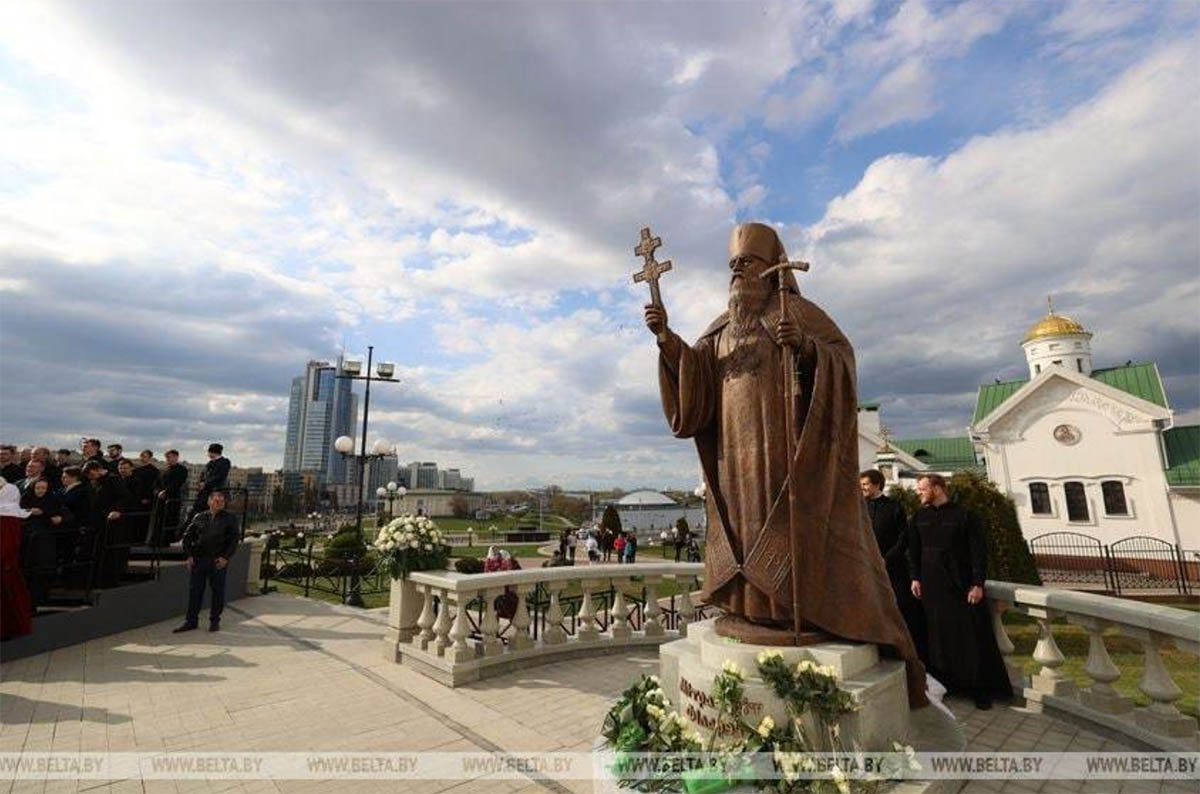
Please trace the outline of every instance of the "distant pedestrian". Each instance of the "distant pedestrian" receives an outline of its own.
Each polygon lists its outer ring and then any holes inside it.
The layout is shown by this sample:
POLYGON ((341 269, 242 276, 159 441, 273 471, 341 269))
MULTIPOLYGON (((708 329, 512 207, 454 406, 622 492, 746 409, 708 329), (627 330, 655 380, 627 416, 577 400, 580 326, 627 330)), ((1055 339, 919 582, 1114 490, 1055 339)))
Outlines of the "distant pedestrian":
POLYGON ((573 565, 575 561, 576 551, 578 540, 577 536, 575 532, 571 532, 567 538, 567 556, 568 564, 573 565))
POLYGON ((589 534, 586 541, 586 548, 589 564, 594 564, 600 561, 599 543, 594 534, 589 534))
POLYGON ((208 510, 195 516, 185 530, 182 545, 188 555, 189 577, 189 597, 185 622, 174 630, 175 634, 198 628, 199 614, 206 584, 210 589, 209 632, 219 631, 221 615, 224 607, 227 566, 238 546, 239 534, 236 519, 225 510, 227 498, 223 491, 215 491, 208 496, 208 510))
POLYGON ((638 543, 636 533, 630 531, 626 539, 624 553, 624 562, 631 564, 636 563, 636 555, 638 543))
POLYGON ((615 553, 617 558, 617 562, 621 563, 625 562, 624 556, 624 552, 626 544, 626 539, 624 534, 618 534, 612 542, 612 549, 615 553))

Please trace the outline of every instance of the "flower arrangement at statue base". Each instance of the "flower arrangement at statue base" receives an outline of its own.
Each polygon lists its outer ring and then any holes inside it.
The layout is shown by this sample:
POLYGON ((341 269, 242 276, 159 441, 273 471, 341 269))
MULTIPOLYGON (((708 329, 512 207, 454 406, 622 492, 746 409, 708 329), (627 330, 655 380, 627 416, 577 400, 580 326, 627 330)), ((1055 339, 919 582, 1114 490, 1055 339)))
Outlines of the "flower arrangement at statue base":
POLYGON ((445 543, 441 532, 430 518, 423 516, 406 514, 396 518, 380 529, 372 545, 387 563, 393 579, 405 579, 410 572, 445 569, 450 549, 445 543))
POLYGON ((890 753, 878 754, 866 765, 860 748, 845 749, 838 726, 839 720, 856 709, 851 695, 839 686, 836 670, 804 660, 792 668, 777 651, 764 651, 757 656, 757 672, 786 705, 789 719, 780 726, 767 714, 756 725, 745 722, 745 672, 732 662, 726 660, 709 693, 717 714, 707 738, 673 709, 656 676, 644 676, 623 692, 604 720, 602 738, 616 755, 612 770, 621 786, 644 792, 684 791, 690 794, 712 794, 743 786, 780 794, 873 791, 889 780, 906 777, 919 770, 912 747, 893 741, 890 753), (816 725, 820 735, 814 737, 806 725, 816 725), (858 774, 869 766, 871 774, 858 774))

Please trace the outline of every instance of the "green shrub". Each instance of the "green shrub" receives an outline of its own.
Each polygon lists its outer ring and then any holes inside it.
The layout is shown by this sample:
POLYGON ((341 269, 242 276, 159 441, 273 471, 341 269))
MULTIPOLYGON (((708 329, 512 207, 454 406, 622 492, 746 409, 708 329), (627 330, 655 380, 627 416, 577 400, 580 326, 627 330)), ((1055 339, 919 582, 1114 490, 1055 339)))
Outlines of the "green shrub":
POLYGON ((455 558, 454 569, 458 572, 466 574, 473 574, 482 573, 484 569, 484 564, 481 559, 474 557, 455 558))
POLYGON ((347 559, 363 557, 367 552, 367 547, 364 539, 356 530, 351 529, 334 535, 325 545, 325 558, 342 559, 347 559))
POLYGON ((1013 501, 999 490, 983 475, 974 471, 961 471, 952 476, 948 482, 950 497, 982 518, 987 535, 988 545, 988 578, 1024 584, 1041 585, 1041 580, 1034 560, 1024 539, 1013 501))

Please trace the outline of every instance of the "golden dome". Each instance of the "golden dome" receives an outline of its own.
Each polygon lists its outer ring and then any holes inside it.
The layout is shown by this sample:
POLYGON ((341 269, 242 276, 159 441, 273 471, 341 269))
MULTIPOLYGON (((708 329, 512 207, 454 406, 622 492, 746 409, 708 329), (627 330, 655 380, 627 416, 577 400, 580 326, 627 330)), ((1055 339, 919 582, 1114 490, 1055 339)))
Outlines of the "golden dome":
POLYGON ((1055 313, 1051 305, 1047 315, 1032 326, 1022 341, 1022 345, 1041 338, 1071 335, 1093 336, 1082 325, 1073 318, 1055 313))

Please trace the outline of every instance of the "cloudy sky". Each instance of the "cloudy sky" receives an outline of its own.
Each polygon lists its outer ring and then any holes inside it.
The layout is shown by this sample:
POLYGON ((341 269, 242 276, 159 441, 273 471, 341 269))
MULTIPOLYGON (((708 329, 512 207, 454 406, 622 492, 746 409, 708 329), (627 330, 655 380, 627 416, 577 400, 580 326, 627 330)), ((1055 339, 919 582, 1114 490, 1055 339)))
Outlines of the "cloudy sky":
POLYGON ((801 287, 837 320, 857 348, 861 398, 882 401, 884 420, 900 436, 963 434, 979 383, 1025 373, 1019 337, 1044 311, 1046 295, 1093 330, 1096 366, 1157 360, 1179 422, 1200 421, 1200 5, 1195 2, 964 2, 841 0, 829 3, 268 3, 3 2, 0 42, 0 437, 73 446, 82 433, 161 450, 171 444, 196 461, 208 440, 223 440, 236 464, 280 466, 289 380, 311 359, 367 349, 397 364, 403 383, 372 392, 371 434, 396 442, 402 459, 436 460, 474 474, 485 489, 556 481, 564 486, 691 486, 699 479, 691 444, 669 438, 657 403, 654 342, 640 321, 645 288, 631 283, 638 228, 651 223, 676 267, 662 282, 673 327, 692 339, 726 303, 725 239, 736 220, 763 220, 778 227, 790 252, 814 263, 801 287))

